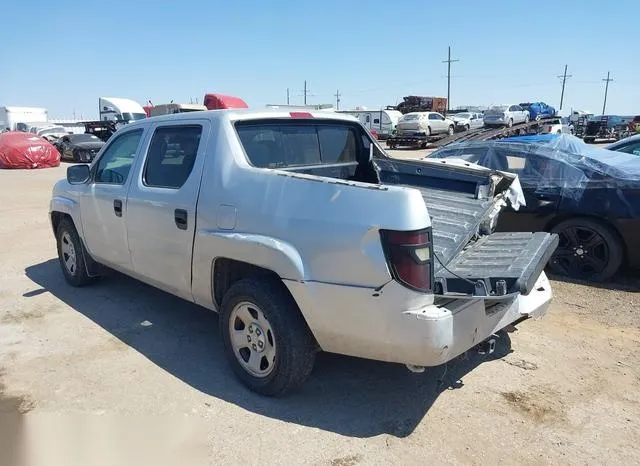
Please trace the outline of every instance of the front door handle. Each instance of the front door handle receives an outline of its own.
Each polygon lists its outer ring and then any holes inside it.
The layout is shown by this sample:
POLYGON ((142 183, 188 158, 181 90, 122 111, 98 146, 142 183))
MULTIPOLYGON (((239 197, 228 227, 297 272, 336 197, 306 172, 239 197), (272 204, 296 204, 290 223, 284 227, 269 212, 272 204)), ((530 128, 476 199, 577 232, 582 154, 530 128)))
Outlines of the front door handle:
POLYGON ((174 217, 175 223, 178 228, 182 230, 186 230, 188 226, 188 214, 186 210, 182 209, 175 209, 174 213, 174 217))
POLYGON ((115 199, 113 203, 114 207, 114 211, 116 216, 121 217, 122 215, 122 201, 118 199, 115 199))

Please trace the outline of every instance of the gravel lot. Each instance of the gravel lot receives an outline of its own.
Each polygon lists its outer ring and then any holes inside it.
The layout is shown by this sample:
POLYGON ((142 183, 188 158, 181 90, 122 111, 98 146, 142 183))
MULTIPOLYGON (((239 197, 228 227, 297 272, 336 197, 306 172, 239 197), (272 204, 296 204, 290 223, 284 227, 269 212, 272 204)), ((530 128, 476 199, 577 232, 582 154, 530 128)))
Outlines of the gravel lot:
POLYGON ((372 464, 637 464, 640 457, 640 372, 639 279, 631 277, 600 287, 554 281, 555 300, 546 318, 525 323, 502 340, 497 353, 487 360, 474 355, 420 374, 409 373, 404 367, 326 354, 319 357, 315 371, 303 390, 283 399, 265 399, 248 392, 235 380, 223 357, 215 314, 115 273, 91 288, 73 289, 65 284, 56 259, 55 242, 46 216, 52 183, 64 176, 65 166, 54 169, 27 171, 0 171, 0 239, 4 246, 0 252, 0 412, 0 464, 12 464, 10 455, 20 449, 51 464, 94 464, 135 448, 146 452, 140 464, 187 464, 186 458, 204 458, 208 464, 322 464, 346 466, 372 464))

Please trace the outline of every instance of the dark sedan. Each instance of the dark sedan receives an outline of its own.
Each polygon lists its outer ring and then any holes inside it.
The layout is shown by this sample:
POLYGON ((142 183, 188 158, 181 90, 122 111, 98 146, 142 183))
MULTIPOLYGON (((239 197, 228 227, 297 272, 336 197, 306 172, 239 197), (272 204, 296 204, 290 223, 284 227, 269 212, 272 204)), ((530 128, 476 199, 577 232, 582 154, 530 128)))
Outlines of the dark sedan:
POLYGON ((637 238, 640 227, 640 158, 627 154, 592 148, 569 135, 562 135, 554 142, 508 141, 483 141, 452 144, 434 152, 429 158, 458 158, 494 169, 518 173, 526 202, 517 212, 509 208, 500 216, 498 231, 547 231, 559 234, 560 243, 548 266, 556 274, 603 282, 612 276, 624 265, 636 268, 640 267, 640 243, 637 238))
POLYGON ((87 163, 91 162, 105 143, 93 134, 72 134, 66 135, 58 139, 54 144, 60 153, 62 160, 87 163))

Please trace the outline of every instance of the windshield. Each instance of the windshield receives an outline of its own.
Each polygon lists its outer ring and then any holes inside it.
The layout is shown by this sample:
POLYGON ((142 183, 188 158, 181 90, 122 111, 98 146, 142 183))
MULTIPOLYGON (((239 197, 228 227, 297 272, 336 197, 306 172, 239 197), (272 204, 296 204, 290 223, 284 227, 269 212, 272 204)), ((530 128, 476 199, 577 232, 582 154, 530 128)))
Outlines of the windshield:
POLYGON ((502 112, 506 110, 508 108, 505 106, 492 106, 489 111, 502 112))
POLYGON ((461 113, 457 114, 449 115, 448 117, 458 118, 467 119, 471 117, 471 114, 467 113, 461 113))
POLYGON ((96 142, 100 141, 100 139, 94 135, 85 133, 83 134, 78 134, 72 135, 70 136, 70 140, 75 143, 86 142, 96 142))
POLYGON ((401 119, 403 121, 410 121, 419 119, 419 114, 406 114, 408 115, 404 115, 401 119))
POLYGON ((118 121, 124 121, 139 120, 144 119, 147 117, 145 113, 132 113, 124 112, 126 113, 118 114, 117 117, 118 121))

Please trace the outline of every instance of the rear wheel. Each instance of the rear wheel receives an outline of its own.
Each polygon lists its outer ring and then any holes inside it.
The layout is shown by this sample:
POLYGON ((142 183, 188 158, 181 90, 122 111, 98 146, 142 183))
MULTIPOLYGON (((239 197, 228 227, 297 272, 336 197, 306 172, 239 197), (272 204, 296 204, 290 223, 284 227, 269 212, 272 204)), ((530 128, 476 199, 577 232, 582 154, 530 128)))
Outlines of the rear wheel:
POLYGON ((530 119, 529 115, 526 115, 525 118, 525 124, 529 122, 530 120, 530 119))
POLYGON ((429 137, 431 136, 431 128, 429 127, 427 127, 426 132, 426 136, 429 137))
POLYGON ((604 281, 612 277, 619 269, 623 260, 623 250, 622 241, 619 237, 609 226, 588 218, 576 218, 564 221, 554 227, 551 232, 559 234, 559 245, 549 263, 550 269, 555 273, 579 279, 598 281, 604 281))
POLYGON ((273 396, 281 395, 300 386, 307 378, 312 371, 318 347, 295 302, 281 283, 276 280, 252 279, 244 279, 233 284, 222 300, 220 328, 227 358, 235 374, 248 388, 262 395, 273 396))

